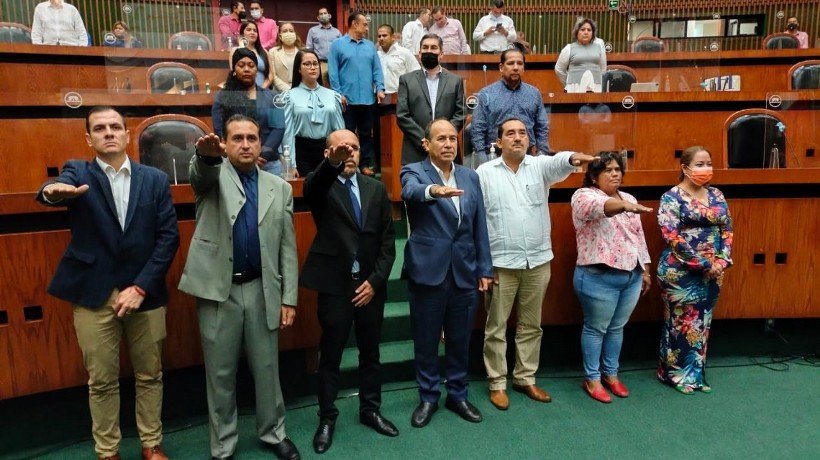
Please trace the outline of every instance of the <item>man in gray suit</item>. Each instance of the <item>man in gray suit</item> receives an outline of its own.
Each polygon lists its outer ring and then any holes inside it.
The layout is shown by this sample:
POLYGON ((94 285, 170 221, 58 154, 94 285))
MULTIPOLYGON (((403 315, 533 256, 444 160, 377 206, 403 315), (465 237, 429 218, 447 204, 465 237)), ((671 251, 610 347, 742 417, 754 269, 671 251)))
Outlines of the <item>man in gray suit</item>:
POLYGON ((298 271, 293 216, 292 190, 289 184, 278 177, 259 169, 256 164, 262 149, 257 121, 242 115, 234 115, 225 122, 224 145, 213 132, 196 140, 197 152, 190 164, 190 181, 196 197, 196 225, 179 289, 196 297, 205 367, 210 427, 210 450, 213 458, 232 458, 237 442, 236 372, 243 343, 256 388, 256 419, 258 436, 280 458, 299 459, 299 452, 285 434, 284 419, 285 409, 278 376, 278 331, 293 324, 297 299, 298 271))
POLYGON ((423 68, 401 76, 399 80, 398 97, 396 108, 397 122, 403 133, 402 154, 402 165, 422 161, 427 157, 427 153, 422 146, 425 130, 432 120, 441 118, 449 120, 458 132, 462 129, 466 115, 465 108, 463 81, 460 77, 443 69, 438 62, 443 52, 442 38, 435 34, 429 33, 421 38, 419 57, 423 68))

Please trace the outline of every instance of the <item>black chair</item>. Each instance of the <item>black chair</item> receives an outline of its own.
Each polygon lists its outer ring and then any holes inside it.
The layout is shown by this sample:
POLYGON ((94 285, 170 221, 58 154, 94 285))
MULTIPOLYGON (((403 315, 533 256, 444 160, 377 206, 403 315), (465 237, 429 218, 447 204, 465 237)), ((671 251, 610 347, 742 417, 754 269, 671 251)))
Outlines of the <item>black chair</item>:
POLYGON ((632 84, 637 82, 634 70, 629 67, 620 65, 610 65, 602 76, 601 83, 602 92, 630 92, 632 84))
POLYGON ((637 38, 633 43, 631 48, 632 52, 661 52, 665 51, 665 46, 662 40, 656 37, 651 37, 647 36, 637 38))
POLYGON ((820 60, 812 60, 810 61, 804 61, 796 64, 789 70, 791 90, 801 90, 820 89, 820 60))
POLYGON ((7 43, 31 43, 31 29, 21 24, 9 22, 0 22, 0 42, 7 43))
POLYGON ((763 113, 753 113, 740 116, 730 121, 727 130, 727 163, 729 168, 786 168, 786 144, 785 127, 779 119, 772 115, 763 113))
POLYGON ((168 49, 194 50, 212 50, 213 48, 211 40, 205 35, 198 32, 186 31, 179 32, 171 36, 168 41, 168 49))
POLYGON ((195 93, 199 91, 198 80, 195 70, 188 65, 172 62, 163 62, 152 65, 147 71, 148 77, 148 90, 154 93, 180 94, 184 92, 187 93, 195 93))
POLYGON ((775 33, 769 35, 763 39, 763 48, 768 49, 796 49, 800 46, 798 40, 792 35, 788 33, 775 33))
POLYGON ((189 183, 188 167, 191 159, 195 153, 195 144, 197 139, 207 133, 199 121, 183 115, 163 115, 145 121, 140 127, 140 131, 137 136, 138 142, 139 160, 141 164, 156 167, 167 174, 172 184, 182 184, 189 183))

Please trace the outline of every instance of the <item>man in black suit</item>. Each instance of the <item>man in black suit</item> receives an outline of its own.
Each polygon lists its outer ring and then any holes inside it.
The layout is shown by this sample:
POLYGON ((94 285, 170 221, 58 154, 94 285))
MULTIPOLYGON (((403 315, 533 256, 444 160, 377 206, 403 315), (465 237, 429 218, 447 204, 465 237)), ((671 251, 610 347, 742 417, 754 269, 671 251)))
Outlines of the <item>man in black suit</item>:
POLYGON ((435 34, 426 34, 421 39, 419 56, 423 68, 400 76, 396 109, 397 122, 403 134, 402 153, 402 165, 421 161, 428 157, 422 145, 426 127, 435 119, 447 119, 452 123, 457 132, 461 130, 466 116, 463 81, 459 76, 443 69, 438 61, 443 53, 442 38, 435 34))
POLYGON ((301 286, 318 291, 318 317, 321 328, 318 401, 320 422, 313 441, 314 451, 324 454, 330 447, 339 411, 334 404, 338 391, 339 370, 342 354, 351 326, 355 324, 356 342, 359 350, 360 406, 360 422, 387 436, 398 436, 398 429, 380 414, 381 395, 379 346, 386 294, 386 285, 395 257, 394 233, 390 203, 383 183, 359 173, 360 146, 356 134, 347 130, 337 130, 328 137, 325 158, 306 179, 304 190, 317 230, 302 271, 301 286))

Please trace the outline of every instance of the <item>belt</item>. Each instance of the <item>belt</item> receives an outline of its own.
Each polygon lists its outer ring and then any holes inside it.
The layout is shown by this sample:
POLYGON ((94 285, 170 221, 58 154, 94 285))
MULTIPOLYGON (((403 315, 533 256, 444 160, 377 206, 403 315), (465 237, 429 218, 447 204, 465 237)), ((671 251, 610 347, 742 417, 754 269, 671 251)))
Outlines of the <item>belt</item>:
POLYGON ((243 284, 254 280, 260 277, 262 273, 256 272, 243 272, 237 273, 232 274, 232 284, 243 284))
POLYGON ((351 279, 355 281, 357 281, 360 279, 361 273, 362 272, 352 272, 351 275, 351 279))

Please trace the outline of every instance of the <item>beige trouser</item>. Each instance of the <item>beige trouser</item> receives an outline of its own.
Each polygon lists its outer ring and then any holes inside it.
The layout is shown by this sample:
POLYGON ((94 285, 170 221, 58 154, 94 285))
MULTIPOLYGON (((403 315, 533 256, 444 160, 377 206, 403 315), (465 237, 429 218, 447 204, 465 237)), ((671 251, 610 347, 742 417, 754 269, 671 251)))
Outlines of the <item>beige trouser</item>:
POLYGON ((82 353, 85 367, 89 375, 89 403, 92 420, 92 432, 95 442, 95 450, 99 456, 110 456, 118 452, 121 439, 119 420, 120 405, 119 384, 120 343, 124 332, 136 381, 136 421, 142 447, 152 447, 160 444, 162 440, 161 412, 163 388, 161 358, 162 345, 166 334, 165 317, 166 307, 162 307, 144 312, 134 313, 118 319, 111 307, 119 292, 116 288, 107 302, 99 308, 94 309, 73 305, 73 313, 75 330, 82 353))
POLYGON ((506 389, 506 378, 508 370, 506 359, 507 342, 506 338, 507 322, 514 304, 517 304, 517 322, 515 339, 516 353, 516 363, 513 375, 513 382, 517 385, 535 385, 535 375, 539 363, 542 332, 541 325, 541 308, 551 274, 549 262, 533 268, 517 269, 494 268, 499 281, 485 297, 485 306, 487 310, 483 356, 488 376, 490 390, 506 389))
POLYGON ((328 69, 328 63, 325 61, 320 61, 320 68, 323 85, 324 86, 329 88, 331 87, 329 78, 328 69))

